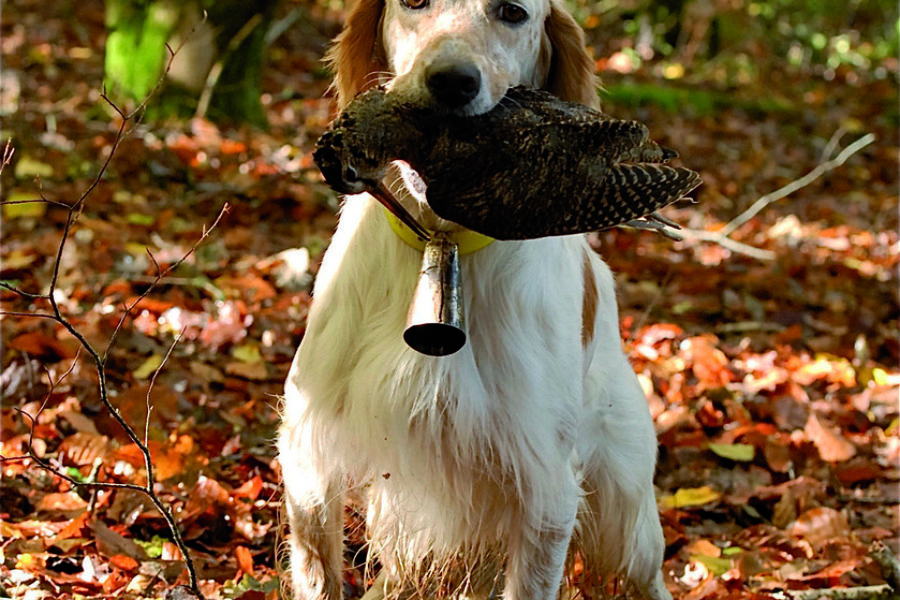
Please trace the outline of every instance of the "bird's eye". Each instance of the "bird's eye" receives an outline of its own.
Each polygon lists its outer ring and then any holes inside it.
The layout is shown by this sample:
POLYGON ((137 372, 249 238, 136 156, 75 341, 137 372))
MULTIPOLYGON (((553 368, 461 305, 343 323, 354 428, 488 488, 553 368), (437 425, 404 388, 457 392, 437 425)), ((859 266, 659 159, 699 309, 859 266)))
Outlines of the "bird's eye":
POLYGON ((510 24, 518 24, 524 22, 528 17, 528 13, 524 8, 517 4, 507 2, 503 2, 497 9, 497 14, 500 20, 510 24))
POLYGON ((429 0, 400 0, 400 3, 405 7, 412 10, 417 10, 425 8, 429 5, 429 0))

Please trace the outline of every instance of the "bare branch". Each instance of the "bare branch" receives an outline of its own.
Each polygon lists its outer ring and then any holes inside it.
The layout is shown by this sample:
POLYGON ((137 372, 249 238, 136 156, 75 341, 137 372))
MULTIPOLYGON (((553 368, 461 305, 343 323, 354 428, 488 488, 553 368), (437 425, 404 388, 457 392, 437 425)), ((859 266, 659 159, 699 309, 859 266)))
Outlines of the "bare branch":
POLYGON ((149 427, 151 408, 151 402, 150 397, 158 375, 162 371, 172 354, 174 350, 186 331, 184 326, 176 336, 162 360, 160 364, 153 373, 149 382, 146 397, 145 429, 144 434, 144 443, 147 444, 149 436, 149 427))
POLYGON ((24 298, 29 299, 48 299, 46 294, 34 294, 23 291, 16 287, 5 282, 0 281, 0 287, 16 294, 24 298))
POLYGON ((0 158, 0 173, 11 163, 15 150, 12 144, 11 139, 7 139, 7 141, 4 147, 2 158, 0 158))
POLYGON ((32 204, 38 203, 43 204, 48 204, 68 209, 72 207, 63 202, 49 199, 42 197, 40 198, 17 200, 4 200, 0 201, 0 205, 9 205, 32 204))
POLYGON ((703 230, 689 229, 682 229, 681 233, 686 241, 698 241, 715 243, 733 252, 751 257, 760 260, 773 260, 776 256, 774 252, 754 247, 735 240, 724 234, 723 231, 712 232, 703 230))
POLYGON ((821 599, 832 600, 878 600, 882 599, 886 600, 892 597, 893 591, 889 585, 883 585, 867 586, 848 588, 815 589, 798 591, 792 591, 788 592, 789 596, 792 600, 817 600, 821 599))
POLYGON ((871 547, 869 551, 869 556, 879 565, 882 575, 895 592, 900 593, 900 561, 886 545, 880 541, 876 541, 871 547))
POLYGON ((763 196, 754 202, 751 206, 725 226, 721 232, 723 236, 728 236, 741 226, 747 222, 768 205, 789 195, 807 186, 826 173, 840 166, 855 153, 874 142, 876 138, 874 134, 868 133, 846 148, 833 159, 829 159, 819 164, 812 170, 802 177, 769 194, 763 196))
POLYGON ((679 232, 688 242, 695 241, 715 243, 733 252, 761 260, 774 260, 775 252, 754 247, 732 239, 730 235, 770 204, 783 198, 809 185, 821 176, 842 165, 850 157, 875 141, 876 137, 871 133, 866 134, 847 147, 834 158, 830 158, 844 132, 839 128, 827 144, 820 163, 808 173, 777 190, 758 199, 747 209, 724 226, 721 230, 713 232, 694 229, 683 229, 679 232))

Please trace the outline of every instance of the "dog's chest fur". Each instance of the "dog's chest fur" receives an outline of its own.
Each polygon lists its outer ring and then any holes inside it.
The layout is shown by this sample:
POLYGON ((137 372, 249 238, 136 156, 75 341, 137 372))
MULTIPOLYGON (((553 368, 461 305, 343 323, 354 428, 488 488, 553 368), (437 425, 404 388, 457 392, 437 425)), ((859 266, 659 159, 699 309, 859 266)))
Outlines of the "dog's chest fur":
POLYGON ((498 539, 516 513, 496 507, 514 505, 527 489, 530 504, 543 495, 533 487, 556 485, 546 457, 571 454, 576 423, 581 407, 586 356, 582 346, 583 238, 556 238, 523 243, 497 243, 461 259, 463 297, 469 340, 459 353, 440 359, 419 354, 404 345, 402 334, 422 254, 403 244, 387 226, 379 206, 366 196, 347 197, 338 228, 319 272, 307 331, 291 373, 287 394, 285 422, 313 421, 314 428, 294 427, 293 431, 315 431, 322 437, 311 445, 336 472, 349 473, 353 483, 371 486, 370 534, 396 551, 413 555, 423 550, 448 552, 498 539), (446 548, 433 547, 438 539, 446 548))

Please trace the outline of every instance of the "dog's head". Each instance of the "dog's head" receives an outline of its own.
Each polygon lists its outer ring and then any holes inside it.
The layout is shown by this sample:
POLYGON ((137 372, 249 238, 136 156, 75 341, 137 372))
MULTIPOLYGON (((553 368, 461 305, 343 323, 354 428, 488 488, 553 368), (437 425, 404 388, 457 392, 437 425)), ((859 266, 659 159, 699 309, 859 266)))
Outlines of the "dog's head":
POLYGON ((493 108, 511 86, 524 85, 546 89, 563 99, 593 106, 598 104, 592 59, 586 51, 582 29, 556 0, 356 0, 343 30, 327 57, 335 73, 335 84, 340 108, 344 107, 360 92, 376 84, 386 84, 391 93, 400 93, 412 103, 437 107, 461 114, 480 114, 493 108))

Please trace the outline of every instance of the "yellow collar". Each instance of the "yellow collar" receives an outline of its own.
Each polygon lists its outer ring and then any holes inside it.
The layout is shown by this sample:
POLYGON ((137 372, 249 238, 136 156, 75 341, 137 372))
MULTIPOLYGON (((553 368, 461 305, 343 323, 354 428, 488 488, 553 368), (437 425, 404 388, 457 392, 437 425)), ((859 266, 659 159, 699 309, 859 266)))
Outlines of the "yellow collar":
MULTIPOLYGON (((458 244, 458 250, 460 255, 470 254, 482 249, 495 241, 495 239, 467 229, 464 229, 450 234, 450 238, 458 244)), ((387 209, 384 209, 384 213, 390 226, 396 234, 403 242, 419 251, 423 251, 425 247, 425 242, 421 239, 408 227, 387 209)))

